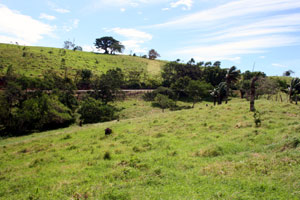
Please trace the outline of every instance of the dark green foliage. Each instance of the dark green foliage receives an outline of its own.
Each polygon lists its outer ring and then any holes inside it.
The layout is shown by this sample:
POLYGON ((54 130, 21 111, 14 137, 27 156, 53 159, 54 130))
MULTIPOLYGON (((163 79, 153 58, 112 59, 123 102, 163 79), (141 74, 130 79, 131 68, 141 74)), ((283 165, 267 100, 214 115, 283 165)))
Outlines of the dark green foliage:
MULTIPOLYGON (((31 98, 24 101, 20 105, 11 107, 7 105, 1 109, 1 123, 4 127, 3 134, 19 135, 27 133, 33 131, 38 130, 38 131, 56 128, 65 127, 69 125, 75 121, 73 116, 71 110, 66 107, 60 102, 56 96, 49 96, 45 94, 38 97, 31 98), (6 109, 6 113, 3 113, 3 108, 6 109)), ((4 104, 1 105, 9 104, 8 100, 2 97, 1 100, 4 104)))
POLYGON ((176 82, 171 84, 171 88, 174 92, 179 98, 183 98, 188 96, 186 89, 186 87, 190 84, 188 83, 192 80, 187 76, 183 77, 181 77, 177 80, 176 81, 176 82))
POLYGON ((155 98, 155 104, 161 108, 164 113, 164 109, 169 108, 171 108, 175 106, 175 102, 171 99, 168 98, 168 96, 161 94, 157 94, 155 98))
POLYGON ((225 81, 226 73, 226 69, 221 69, 217 62, 216 64, 215 62, 216 66, 210 67, 204 67, 203 70, 203 80, 215 87, 216 86, 220 84, 221 82, 225 81))
POLYGON ((195 65, 184 64, 175 62, 170 62, 165 65, 162 70, 163 86, 168 87, 170 87, 172 83, 174 83, 180 78, 188 77, 193 80, 197 80, 201 79, 202 75, 202 71, 201 71, 200 67, 199 67, 195 65))
POLYGON ((169 99, 176 100, 177 100, 177 97, 173 90, 169 88, 165 87, 158 87, 157 89, 152 92, 144 94, 143 98, 145 99, 143 100, 150 101, 154 101, 157 95, 160 94, 165 96, 169 98, 169 99))
POLYGON ((293 99, 295 99, 296 100, 296 104, 297 104, 298 96, 297 98, 297 94, 300 94, 300 79, 298 78, 293 78, 291 81, 289 88, 288 87, 290 101, 292 104, 293 99))
POLYGON ((91 70, 87 69, 82 69, 84 70, 77 71, 77 73, 75 79, 76 84, 78 89, 84 90, 92 88, 91 87, 92 82, 91 79, 93 75, 91 70))
POLYGON ((83 101, 81 106, 78 112, 81 116, 80 117, 81 120, 83 120, 83 123, 93 123, 109 121, 116 119, 116 108, 110 105, 104 104, 100 101, 96 100, 92 98, 88 98, 83 101))
POLYGON ((186 89, 188 96, 193 102, 193 106, 191 107, 194 107, 195 103, 199 101, 204 98, 209 96, 209 92, 212 88, 213 87, 209 84, 203 81, 199 81, 191 80, 188 85, 186 89))
POLYGON ((263 72, 251 72, 247 70, 248 71, 246 71, 242 74, 243 80, 251 80, 253 77, 258 76, 262 77, 266 77, 266 74, 263 72))
POLYGON ((96 79, 93 85, 93 88, 95 92, 94 95, 96 99, 100 99, 105 103, 107 103, 115 100, 117 96, 117 95, 121 93, 120 89, 124 83, 124 75, 121 69, 119 68, 115 68, 117 69, 108 70, 107 72, 96 79))

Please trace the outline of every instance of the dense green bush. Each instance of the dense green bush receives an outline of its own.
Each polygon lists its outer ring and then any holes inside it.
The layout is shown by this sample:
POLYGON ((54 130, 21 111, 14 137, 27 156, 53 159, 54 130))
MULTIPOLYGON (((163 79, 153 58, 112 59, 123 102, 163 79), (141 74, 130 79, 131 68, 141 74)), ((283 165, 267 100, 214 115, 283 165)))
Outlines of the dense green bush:
POLYGON ((1 135, 21 135, 30 132, 35 131, 39 131, 57 128, 65 127, 75 122, 75 120, 71 110, 65 106, 59 101, 57 96, 44 94, 43 95, 25 100, 18 106, 11 107, 6 99, 2 96, 0 100, 2 105, 6 105, 0 108, 0 123, 2 126, 1 135))
POLYGON ((154 104, 160 107, 164 113, 164 109, 169 108, 171 108, 175 106, 175 102, 172 99, 168 98, 168 96, 161 94, 157 94, 155 98, 155 102, 154 104))
POLYGON ((80 117, 81 120, 83 120, 83 123, 93 123, 109 121, 113 120, 117 118, 116 113, 116 108, 110 105, 106 104, 104 104, 100 101, 96 100, 92 98, 87 98, 87 99, 83 101, 81 106, 78 112, 81 116, 80 117))

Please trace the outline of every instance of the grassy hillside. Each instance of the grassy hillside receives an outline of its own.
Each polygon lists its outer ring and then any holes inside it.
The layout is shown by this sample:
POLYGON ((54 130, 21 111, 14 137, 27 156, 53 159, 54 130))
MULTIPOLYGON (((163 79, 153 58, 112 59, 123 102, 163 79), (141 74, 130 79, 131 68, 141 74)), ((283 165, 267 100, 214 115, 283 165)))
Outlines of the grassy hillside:
POLYGON ((68 69, 70 74, 74 75, 78 69, 91 69, 95 74, 99 74, 113 68, 118 67, 122 69, 137 67, 146 69, 151 74, 155 74, 159 73, 160 69, 165 63, 164 61, 152 60, 137 57, 122 55, 109 55, 97 54, 89 52, 83 52, 61 49, 57 48, 21 46, 6 44, 0 44, 0 66, 4 66, 5 68, 12 64, 16 72, 20 74, 24 74, 28 76, 39 76, 47 70, 52 69, 64 75, 64 68, 62 65, 62 59, 65 59, 65 64, 68 69))
POLYGON ((214 107, 198 104, 194 109, 163 113, 149 108, 150 104, 139 102, 124 102, 123 106, 129 109, 124 115, 135 117, 111 122, 80 127, 74 126, 69 128, 34 134, 29 136, 0 140, 0 199, 158 199, 300 199, 300 135, 299 106, 289 104, 262 100, 256 101, 256 107, 261 112, 262 127, 255 127, 253 120, 253 113, 248 112, 249 102, 235 99, 228 104, 214 107), (145 114, 134 115, 134 110, 130 110, 130 105, 134 106, 138 110, 145 108, 145 114), (107 126, 114 130, 111 136, 104 136, 104 130, 107 126))

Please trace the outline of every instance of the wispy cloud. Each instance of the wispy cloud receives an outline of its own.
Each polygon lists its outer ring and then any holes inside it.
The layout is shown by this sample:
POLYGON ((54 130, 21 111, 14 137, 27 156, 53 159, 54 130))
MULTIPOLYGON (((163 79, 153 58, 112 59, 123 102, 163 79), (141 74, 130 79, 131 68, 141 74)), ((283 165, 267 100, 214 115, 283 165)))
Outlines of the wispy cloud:
POLYGON ((282 11, 292 9, 300 8, 300 1, 296 0, 263 0, 265 1, 257 0, 240 0, 234 1, 210 9, 179 17, 179 18, 163 23, 152 26, 153 27, 160 27, 185 28, 198 28, 206 24, 216 23, 226 19, 233 18, 251 16, 266 13, 277 11, 282 11))
POLYGON ((148 41, 152 40, 152 35, 148 33, 135 29, 117 28, 114 28, 110 29, 105 29, 106 32, 112 32, 119 35, 124 37, 124 39, 122 42, 123 46, 124 44, 127 50, 131 50, 137 53, 144 53, 148 50, 145 48, 140 46, 143 44, 148 41))
POLYGON ((67 9, 63 8, 60 7, 53 2, 52 1, 48 1, 47 3, 50 8, 56 12, 63 14, 70 13, 71 11, 67 9))
POLYGON ((70 13, 70 10, 61 8, 57 8, 53 10, 59 13, 65 14, 66 13, 70 13))
POLYGON ((39 17, 41 19, 51 20, 55 20, 56 18, 57 17, 53 16, 43 13, 41 13, 39 17))
POLYGON ((244 54, 260 53, 265 52, 270 48, 296 45, 300 45, 300 13, 295 9, 300 8, 300 0, 236 0, 205 10, 190 14, 185 15, 178 18, 144 28, 171 30, 178 30, 177 32, 182 34, 183 38, 190 38, 183 43, 181 48, 171 52, 173 56, 188 56, 204 60, 237 60, 244 54))
POLYGON ((185 47, 181 49, 172 52, 173 55, 188 55, 199 60, 231 60, 231 61, 239 59, 241 55, 257 53, 262 53, 266 51, 265 49, 284 46, 288 46, 292 45, 299 44, 300 40, 297 38, 285 36, 268 36, 264 37, 256 38, 246 40, 242 40, 233 42, 225 42, 217 44, 211 44, 195 46, 185 47))
POLYGON ((190 10, 192 6, 193 2, 193 0, 177 0, 179 1, 171 2, 170 5, 172 8, 180 7, 181 6, 183 10, 190 10))
POLYGON ((88 10, 95 11, 99 9, 106 8, 116 7, 118 8, 137 7, 141 6, 154 4, 161 3, 169 1, 170 0, 108 0, 92 0, 92 2, 88 4, 87 5, 84 9, 84 10, 88 10))
POLYGON ((282 68, 287 68, 287 66, 281 64, 275 63, 273 63, 272 66, 282 68))
POLYGON ((36 43, 40 40, 46 35, 53 36, 53 32, 56 28, 40 21, 36 20, 29 16, 21 14, 20 12, 10 9, 4 5, 0 3, 0 42, 8 43, 13 42, 17 42, 21 44, 31 45, 36 43))

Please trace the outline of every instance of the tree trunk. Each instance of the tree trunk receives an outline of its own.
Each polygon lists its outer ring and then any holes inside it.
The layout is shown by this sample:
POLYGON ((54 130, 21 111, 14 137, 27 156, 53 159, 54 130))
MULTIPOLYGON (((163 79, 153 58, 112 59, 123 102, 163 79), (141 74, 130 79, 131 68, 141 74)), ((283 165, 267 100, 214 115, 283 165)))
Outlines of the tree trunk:
POLYGON ((194 108, 195 102, 194 100, 193 103, 192 108, 194 108))
POLYGON ((221 105, 222 103, 222 99, 223 99, 220 95, 218 98, 218 105, 221 105))
POLYGON ((215 96, 214 99, 214 107, 216 104, 217 98, 215 96))
POLYGON ((251 83, 250 92, 251 90, 250 103, 250 111, 253 112, 255 111, 255 105, 254 107, 255 101, 255 83, 258 79, 258 77, 256 76, 252 79, 251 83))
POLYGON ((229 103, 228 102, 229 91, 230 85, 229 81, 225 82, 227 83, 226 92, 226 100, 225 104, 229 103))
POLYGON ((245 94, 245 91, 241 90, 240 91, 241 99, 243 99, 245 94))
POLYGON ((290 86, 289 91, 289 99, 290 103, 293 103, 293 91, 292 86, 290 86))

